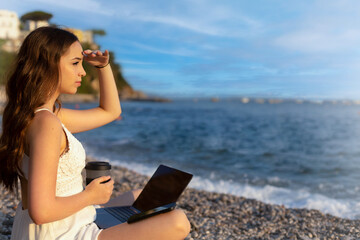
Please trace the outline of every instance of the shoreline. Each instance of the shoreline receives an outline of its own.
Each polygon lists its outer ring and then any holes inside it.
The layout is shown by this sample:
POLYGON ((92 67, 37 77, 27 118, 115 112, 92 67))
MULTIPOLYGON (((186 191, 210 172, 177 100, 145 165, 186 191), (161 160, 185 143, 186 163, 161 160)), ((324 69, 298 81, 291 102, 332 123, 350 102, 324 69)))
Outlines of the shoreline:
MULTIPOLYGON (((283 206, 264 203, 253 199, 249 199, 232 195, 187 188, 179 200, 178 207, 184 210, 191 224, 191 231, 189 235, 186 239, 258 239, 360 239, 360 231, 358 228, 360 220, 353 220, 336 217, 328 214, 324 214, 317 210, 286 208, 283 206)), ((113 166, 112 175, 115 181, 113 196, 119 195, 120 193, 134 189, 143 188, 149 177, 123 167, 117 166, 113 166)), ((6 239, 10 239, 12 225, 16 207, 19 201, 14 195, 10 195, 0 186, 1 193, 0 198, 0 240, 6 239)))

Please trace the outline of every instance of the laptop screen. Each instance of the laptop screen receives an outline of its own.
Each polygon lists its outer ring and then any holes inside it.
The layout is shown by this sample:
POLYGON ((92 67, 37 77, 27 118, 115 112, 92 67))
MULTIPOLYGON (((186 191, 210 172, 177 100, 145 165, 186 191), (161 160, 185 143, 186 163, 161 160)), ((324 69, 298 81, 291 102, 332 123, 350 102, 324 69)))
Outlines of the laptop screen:
POLYGON ((192 178, 192 174, 191 174, 175 169, 162 165, 160 165, 154 174, 150 179, 146 185, 137 199, 132 206, 141 211, 145 211, 153 209, 160 206, 166 205, 171 203, 175 203, 188 184, 192 178))

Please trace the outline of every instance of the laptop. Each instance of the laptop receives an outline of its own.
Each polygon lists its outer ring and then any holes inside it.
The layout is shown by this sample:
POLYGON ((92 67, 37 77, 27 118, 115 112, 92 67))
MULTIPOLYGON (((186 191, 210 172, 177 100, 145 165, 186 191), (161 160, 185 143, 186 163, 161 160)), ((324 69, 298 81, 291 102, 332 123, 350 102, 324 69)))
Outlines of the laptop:
POLYGON ((173 210, 176 206, 176 202, 191 180, 193 175, 170 167, 164 165, 160 165, 148 182, 138 197, 134 202, 132 206, 110 207, 96 209, 97 215, 95 222, 99 228, 104 229, 126 222, 130 224, 155 215, 173 210))

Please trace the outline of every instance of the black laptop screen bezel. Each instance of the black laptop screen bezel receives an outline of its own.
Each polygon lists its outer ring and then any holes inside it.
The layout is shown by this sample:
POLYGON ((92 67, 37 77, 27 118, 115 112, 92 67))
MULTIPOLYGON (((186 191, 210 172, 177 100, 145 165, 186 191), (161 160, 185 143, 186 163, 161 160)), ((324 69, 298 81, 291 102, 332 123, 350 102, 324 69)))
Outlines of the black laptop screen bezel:
POLYGON ((172 203, 175 203, 187 186, 192 179, 193 175, 164 165, 160 165, 155 172, 148 182, 145 186, 141 193, 135 201, 132 206, 142 212, 146 211, 162 206, 172 203))

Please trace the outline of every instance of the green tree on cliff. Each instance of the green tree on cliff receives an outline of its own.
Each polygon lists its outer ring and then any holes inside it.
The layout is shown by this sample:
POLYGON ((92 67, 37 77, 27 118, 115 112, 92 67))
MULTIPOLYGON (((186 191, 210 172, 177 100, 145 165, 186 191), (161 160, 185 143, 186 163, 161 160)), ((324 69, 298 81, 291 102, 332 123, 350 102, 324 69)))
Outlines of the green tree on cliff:
POLYGON ((41 11, 35 11, 24 14, 21 18, 21 22, 22 20, 23 22, 28 20, 39 21, 48 21, 54 16, 50 13, 49 13, 41 11))
MULTIPOLYGON (((92 82, 98 78, 97 73, 95 68, 86 62, 84 62, 83 65, 86 72, 86 76, 82 78, 82 83, 78 90, 79 93, 93 93, 93 94, 97 93, 97 89, 94 88, 92 82)), ((117 88, 120 93, 124 88, 128 87, 131 88, 131 87, 124 78, 121 71, 121 66, 117 63, 115 61, 115 53, 111 51, 110 52, 110 63, 114 76, 117 88)), ((87 49, 91 49, 91 47, 89 43, 82 43, 83 50, 87 49)))
MULTIPOLYGON (((78 90, 79 93, 86 93, 95 94, 99 91, 93 81, 98 78, 97 73, 95 68, 84 62, 84 68, 87 74, 83 79, 81 87, 78 90)), ((16 55, 16 53, 12 52, 7 52, 2 49, 2 44, 4 44, 4 41, 0 41, 0 85, 4 83, 6 78, 6 74, 10 67, 12 62, 16 55)), ((121 71, 121 66, 115 62, 115 56, 114 52, 110 52, 110 62, 118 90, 120 92, 126 88, 128 89, 132 89, 131 87, 124 78, 121 71)), ((54 16, 50 13, 39 11, 34 11, 25 14, 21 17, 22 23, 29 20, 38 21, 48 21, 54 16)), ((107 35, 105 31, 101 29, 92 29, 93 36, 102 36, 107 35)), ((89 43, 82 43, 84 49, 92 49, 91 44, 89 43)))
POLYGON ((0 40, 0 85, 4 84, 5 82, 7 72, 10 68, 12 63, 15 58, 16 54, 12 52, 3 51, 2 46, 5 42, 5 40, 0 40))
POLYGON ((93 29, 91 30, 94 35, 105 36, 106 34, 105 30, 101 29, 93 29))
MULTIPOLYGON (((97 84, 92 84, 95 79, 97 79, 97 76, 96 69, 90 65, 85 62, 84 63, 84 68, 86 72, 87 73, 85 77, 83 78, 81 87, 78 90, 79 93, 93 93, 93 94, 97 93, 97 89, 93 86, 97 84)), ((131 87, 124 78, 122 74, 121 67, 118 63, 115 62, 115 53, 111 51, 110 52, 110 63, 114 76, 117 88, 120 92, 125 88, 131 88, 131 87)), ((93 33, 95 37, 96 35, 101 36, 105 36, 106 32, 102 29, 91 29, 92 33, 93 33)), ((82 43, 83 50, 87 49, 91 49, 91 44, 87 43, 82 43)))

